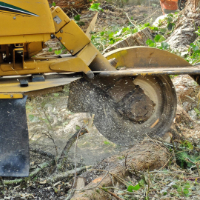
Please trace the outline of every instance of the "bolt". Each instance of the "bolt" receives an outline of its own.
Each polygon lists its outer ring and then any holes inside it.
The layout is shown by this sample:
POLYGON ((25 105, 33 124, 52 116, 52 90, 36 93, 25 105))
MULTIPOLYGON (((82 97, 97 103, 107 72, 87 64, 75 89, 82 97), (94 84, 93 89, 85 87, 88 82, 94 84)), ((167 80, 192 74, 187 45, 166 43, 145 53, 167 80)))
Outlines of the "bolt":
POLYGON ((60 30, 60 33, 63 33, 63 30, 60 30))
POLYGON ((13 17, 14 21, 16 18, 17 17, 13 17))
POLYGON ((72 50, 70 50, 71 55, 74 51, 72 50))
POLYGON ((59 40, 62 40, 62 37, 59 37, 59 40))
POLYGON ((13 95, 10 95, 11 98, 13 98, 13 95))
POLYGON ((54 34, 51 34, 51 38, 54 38, 55 37, 54 34))

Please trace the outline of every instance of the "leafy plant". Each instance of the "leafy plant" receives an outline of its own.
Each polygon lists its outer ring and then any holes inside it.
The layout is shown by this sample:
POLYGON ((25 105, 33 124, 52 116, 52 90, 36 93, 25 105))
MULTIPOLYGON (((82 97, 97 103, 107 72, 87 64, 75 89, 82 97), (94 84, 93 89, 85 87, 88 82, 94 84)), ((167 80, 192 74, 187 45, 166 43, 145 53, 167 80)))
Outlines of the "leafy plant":
POLYGON ((52 48, 50 47, 48 50, 48 52, 52 52, 52 48))
POLYGON ((200 113, 199 109, 195 108, 194 107, 194 111, 196 112, 198 118, 200 118, 200 113))
POLYGON ((150 24, 148 23, 140 25, 138 25, 137 28, 132 25, 126 26, 128 27, 121 27, 113 26, 108 29, 105 29, 100 32, 96 33, 92 33, 92 35, 91 40, 94 45, 98 48, 98 50, 102 51, 108 47, 110 45, 114 44, 119 41, 123 40, 131 34, 133 34, 141 30, 142 30, 147 27, 150 27, 150 24))
POLYGON ((52 6, 54 6, 55 8, 56 4, 53 0, 52 6))
POLYGON ((110 145, 110 142, 108 141, 104 141, 104 144, 109 145, 110 145))
POLYGON ((178 192, 180 196, 188 197, 190 193, 190 187, 191 187, 190 183, 186 183, 182 186, 178 186, 177 191, 178 192))
POLYGON ((102 11, 104 10, 100 7, 100 3, 94 3, 90 6, 89 10, 92 11, 102 11))
POLYGON ((77 21, 80 21, 80 16, 82 15, 77 15, 75 17, 74 15, 74 19, 77 21))
POLYGON ((140 185, 138 184, 134 186, 130 185, 127 187, 127 191, 131 192, 136 191, 140 189, 140 185))
POLYGON ((127 191, 131 192, 139 190, 139 189, 145 185, 145 183, 144 179, 141 179, 138 183, 138 184, 134 186, 132 185, 128 185, 127 187, 127 191))
POLYGON ((60 50, 56 50, 53 52, 57 55, 60 55, 62 52, 61 48, 60 50))

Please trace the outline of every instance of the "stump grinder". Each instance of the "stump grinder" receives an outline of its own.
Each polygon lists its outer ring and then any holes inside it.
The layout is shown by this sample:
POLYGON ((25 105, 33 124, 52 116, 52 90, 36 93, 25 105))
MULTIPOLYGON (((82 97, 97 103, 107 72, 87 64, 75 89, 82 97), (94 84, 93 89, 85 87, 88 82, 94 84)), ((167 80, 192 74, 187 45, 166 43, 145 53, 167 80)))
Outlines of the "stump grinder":
POLYGON ((56 91, 56 88, 63 86, 70 83, 70 91, 68 103, 68 108, 73 112, 89 112, 95 115, 94 124, 100 132, 111 141, 121 145, 133 145, 136 141, 140 141, 147 135, 151 137, 158 136, 162 136, 170 127, 176 114, 176 93, 173 85, 169 77, 170 74, 190 74, 194 79, 198 81, 200 70, 200 66, 193 66, 180 57, 169 52, 153 48, 145 47, 133 47, 117 49, 103 56, 93 45, 90 40, 74 21, 69 18, 59 7, 53 7, 49 8, 48 0, 5 0, 0 2, 0 20, 1 24, 0 29, 0 176, 23 177, 29 175, 29 143, 26 112, 25 107, 27 96, 47 93, 56 91), (64 45, 70 54, 62 54, 56 57, 36 57, 35 55, 43 49, 44 43, 52 38, 58 38, 60 42, 64 45))

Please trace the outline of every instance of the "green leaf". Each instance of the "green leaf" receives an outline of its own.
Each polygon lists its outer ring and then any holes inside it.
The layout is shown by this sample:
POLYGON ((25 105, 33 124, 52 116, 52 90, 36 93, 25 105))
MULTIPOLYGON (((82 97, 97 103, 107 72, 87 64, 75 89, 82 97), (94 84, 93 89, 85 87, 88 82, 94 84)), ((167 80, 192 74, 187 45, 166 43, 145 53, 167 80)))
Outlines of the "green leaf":
POLYGON ((158 27, 153 27, 155 26, 151 27, 152 26, 148 27, 152 30, 157 31, 159 30, 158 27))
POLYGON ((145 186, 145 181, 146 180, 142 179, 139 181, 139 185, 142 187, 145 186))
POLYGON ((52 48, 50 47, 48 51, 48 52, 52 52, 52 48))
POLYGON ((102 11, 104 10, 100 7, 100 3, 93 3, 89 9, 91 11, 102 11))
POLYGON ((134 186, 130 185, 127 187, 127 191, 131 192, 136 191, 140 189, 140 185, 138 184, 134 186))
POLYGON ((151 44, 155 44, 155 42, 149 39, 146 41, 146 43, 149 47, 151 44))
POLYGON ((76 130, 78 131, 82 128, 80 126, 76 125, 76 130))
POLYGON ((108 35, 110 40, 112 37, 113 39, 114 33, 114 32, 112 32, 108 35))
POLYGON ((161 46, 163 50, 165 50, 169 48, 169 44, 166 42, 161 42, 161 46))
POLYGON ((109 145, 111 143, 108 141, 104 141, 104 144, 109 145))
POLYGON ((55 8, 56 4, 53 0, 52 6, 54 6, 55 8))
POLYGON ((169 31, 171 31, 175 25, 175 23, 168 23, 167 27, 169 31))
POLYGON ((80 21, 80 16, 82 15, 77 15, 75 17, 74 15, 74 19, 77 21, 80 21))
POLYGON ((58 93, 54 93, 54 97, 57 97, 61 94, 58 93))
POLYGON ((99 34, 102 36, 106 33, 103 31, 99 34))
POLYGON ((57 55, 61 54, 62 52, 62 50, 56 50, 53 52, 57 55))
POLYGON ((156 35, 154 39, 156 41, 154 42, 159 42, 159 41, 161 37, 161 35, 156 35))
POLYGON ((29 115, 28 117, 31 122, 34 120, 35 116, 33 115, 29 115))
POLYGON ((200 114, 200 111, 196 108, 194 108, 194 111, 198 114, 200 114))
POLYGON ((183 189, 184 196, 187 196, 185 197, 189 196, 189 190, 186 188, 183 189))

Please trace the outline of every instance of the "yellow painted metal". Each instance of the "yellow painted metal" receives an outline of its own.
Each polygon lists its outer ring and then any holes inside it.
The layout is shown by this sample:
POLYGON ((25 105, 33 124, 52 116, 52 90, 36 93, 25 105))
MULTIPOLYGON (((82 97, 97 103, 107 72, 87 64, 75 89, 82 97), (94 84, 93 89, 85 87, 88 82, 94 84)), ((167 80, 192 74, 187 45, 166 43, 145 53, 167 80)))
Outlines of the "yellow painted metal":
POLYGON ((80 59, 81 58, 76 57, 63 61, 61 61, 53 63, 50 65, 50 69, 54 70, 55 71, 66 71, 70 72, 68 71, 79 72, 84 72, 85 74, 90 71, 92 70, 80 59))
POLYGON ((22 99, 23 98, 23 94, 21 93, 0 93, 0 99, 22 99))
POLYGON ((143 68, 156 68, 163 67, 171 68, 176 67, 176 68, 180 67, 193 66, 190 64, 182 58, 174 54, 167 51, 162 50, 154 48, 146 47, 129 47, 127 48, 121 48, 110 52, 104 55, 108 60, 115 59, 116 59, 117 65, 116 63, 116 67, 138 68, 142 69, 143 68))
MULTIPOLYGON (((48 2, 47 0, 19 0, 21 1, 14 0, 16 1, 10 0, 4 0, 4 1, 0 3, 6 3, 5 6, 7 9, 11 8, 10 10, 4 11, 1 10, 0 15, 1 26, 0 27, 0 37, 4 35, 6 40, 3 44, 19 43, 16 39, 18 40, 22 40, 24 35, 43 35, 53 33, 55 32, 55 29, 51 13, 48 2), (12 38, 7 36, 20 36, 17 38, 15 38, 14 42, 9 40, 12 38)), ((31 40, 32 42, 35 41, 34 37, 30 37, 25 41, 31 40)), ((45 37, 44 36, 40 39, 44 39, 39 41, 44 41, 45 37)), ((0 45, 3 40, 3 38, 1 38, 0 43, 0 45)))
POLYGON ((81 50, 77 55, 77 57, 84 61, 85 64, 89 66, 94 59, 97 55, 99 53, 97 49, 96 49, 92 43, 90 43, 84 47, 85 48, 81 50))
POLYGON ((56 36, 66 48, 68 50, 69 50, 72 55, 74 55, 82 49, 88 44, 90 43, 90 41, 88 37, 86 35, 76 23, 72 20, 66 25, 57 33, 56 32, 56 36))
POLYGON ((44 42, 50 39, 50 34, 39 34, 35 35, 31 34, 29 35, 21 35, 5 36, 0 36, 0 45, 12 44, 25 43, 35 42, 39 42, 43 41, 44 42))
POLYGON ((27 47, 29 58, 35 55, 40 52, 43 48, 43 44, 45 43, 41 42, 31 42, 33 43, 29 43, 28 42, 27 47))
POLYGON ((80 79, 80 77, 74 77, 76 78, 71 77, 73 78, 64 78, 48 79, 44 82, 29 82, 29 86, 27 87, 20 87, 20 86, 19 82, 13 83, 3 83, 3 81, 0 82, 0 93, 23 93, 40 90, 48 88, 51 88, 60 86, 68 84, 73 81, 80 79))
POLYGON ((32 74, 47 73, 60 71, 67 72, 65 71, 72 72, 86 72, 91 71, 89 67, 79 58, 72 56, 70 57, 53 59, 49 60, 41 60, 43 61, 37 60, 32 60, 24 61, 24 62, 23 66, 21 63, 17 64, 16 63, 14 68, 13 64, 0 64, 0 76, 22 75, 28 74, 32 74))
POLYGON ((51 9, 54 22, 55 30, 55 32, 57 32, 65 25, 70 22, 70 18, 66 15, 60 7, 56 6, 57 7, 52 7, 51 9))

